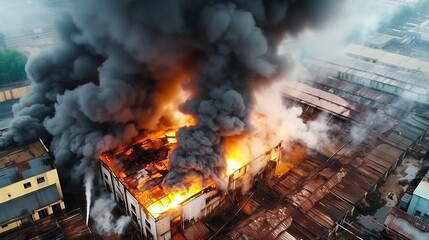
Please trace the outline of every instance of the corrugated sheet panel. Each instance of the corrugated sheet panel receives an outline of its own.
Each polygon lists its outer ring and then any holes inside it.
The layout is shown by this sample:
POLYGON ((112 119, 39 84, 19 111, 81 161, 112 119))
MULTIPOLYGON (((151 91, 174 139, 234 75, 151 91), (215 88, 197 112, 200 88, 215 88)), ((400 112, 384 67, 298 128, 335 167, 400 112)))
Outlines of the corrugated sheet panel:
POLYGON ((299 211, 297 211, 291 216, 293 216, 294 222, 302 227, 306 231, 311 233, 316 236, 323 236, 327 234, 328 233, 327 229, 322 226, 318 224, 312 219, 305 214, 299 211))
POLYGON ((304 234, 306 233, 296 225, 294 224, 292 224, 287 230, 288 233, 297 239, 304 240, 309 240, 312 239, 308 237, 304 234))
POLYGON ((313 208, 305 214, 317 223, 327 229, 329 229, 334 226, 334 222, 335 223, 328 215, 316 208, 313 208))
POLYGON ((204 224, 203 222, 199 221, 194 224, 190 226, 186 229, 184 230, 184 234, 187 240, 192 240, 207 239, 212 235, 204 224))

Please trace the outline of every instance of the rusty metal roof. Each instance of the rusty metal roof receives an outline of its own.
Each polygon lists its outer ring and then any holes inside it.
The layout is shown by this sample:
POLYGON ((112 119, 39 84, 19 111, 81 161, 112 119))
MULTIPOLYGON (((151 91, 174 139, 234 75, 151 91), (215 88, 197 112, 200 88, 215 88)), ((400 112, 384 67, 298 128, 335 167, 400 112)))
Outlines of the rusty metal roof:
POLYGON ((34 225, 30 226, 19 231, 3 236, 2 235, 2 239, 7 240, 15 240, 38 239, 56 239, 79 240, 94 240, 96 239, 86 224, 85 220, 81 213, 80 209, 76 209, 60 216, 53 218, 44 219, 34 225))
POLYGON ((356 104, 338 96, 334 94, 317 89, 301 83, 295 82, 286 89, 283 92, 284 97, 292 99, 307 104, 307 105, 317 107, 317 108, 342 118, 356 122, 360 122, 363 121, 363 114, 361 113, 372 111, 371 109, 362 105, 356 104))
MULTIPOLYGON (((318 154, 306 156, 303 161, 286 174, 275 181, 272 190, 284 196, 284 201, 269 210, 263 207, 238 224, 234 229, 223 236, 233 239, 316 239, 327 235, 330 229, 349 212, 356 203, 362 199, 367 191, 378 182, 383 175, 398 159, 409 146, 428 128, 429 124, 425 119, 419 119, 414 116, 402 119, 393 129, 385 134, 381 134, 367 154, 357 158, 338 156, 326 161, 328 157, 318 154), (397 130, 409 130, 406 134, 400 135, 397 130), (410 130, 410 123, 419 127, 410 130)), ((346 151, 355 152, 352 148, 346 151)))

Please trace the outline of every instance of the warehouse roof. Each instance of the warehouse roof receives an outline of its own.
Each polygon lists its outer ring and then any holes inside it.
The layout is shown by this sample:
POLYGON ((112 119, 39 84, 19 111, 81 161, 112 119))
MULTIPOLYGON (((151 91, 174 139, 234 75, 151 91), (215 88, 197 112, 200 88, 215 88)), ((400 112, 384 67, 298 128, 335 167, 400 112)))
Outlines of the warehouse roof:
POLYGON ((50 157, 46 149, 41 141, 38 141, 21 147, 17 147, 7 150, 0 152, 0 188, 16 182, 39 174, 50 170, 54 168, 51 162, 50 157))
POLYGON ((406 69, 420 71, 428 73, 429 71, 429 62, 427 62, 414 58, 394 53, 388 52, 383 50, 375 49, 360 45, 352 43, 345 48, 345 52, 351 56, 368 59, 379 63, 387 65, 394 66, 406 69))
POLYGON ((415 189, 413 194, 429 200, 429 171, 428 171, 422 180, 418 185, 416 189, 415 189))

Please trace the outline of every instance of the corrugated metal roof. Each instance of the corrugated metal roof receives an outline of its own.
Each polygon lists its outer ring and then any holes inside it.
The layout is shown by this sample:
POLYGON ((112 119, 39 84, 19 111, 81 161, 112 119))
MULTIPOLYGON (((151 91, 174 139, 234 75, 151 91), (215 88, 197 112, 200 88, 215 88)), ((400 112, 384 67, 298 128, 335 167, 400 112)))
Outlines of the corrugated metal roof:
MULTIPOLYGON (((261 206, 258 213, 252 215, 226 235, 232 238, 246 239, 316 239, 327 235, 328 231, 351 210, 354 205, 361 200, 369 189, 379 182, 381 178, 391 167, 411 144, 428 129, 429 124, 428 120, 410 114, 410 106, 402 102, 398 102, 390 95, 382 95, 379 100, 376 90, 366 93, 362 90, 359 94, 363 95, 367 94, 369 104, 377 103, 373 106, 389 106, 400 118, 385 117, 382 126, 373 126, 368 133, 368 138, 359 146, 352 144, 341 150, 341 153, 337 154, 345 139, 352 139, 347 134, 349 130, 347 126, 344 130, 345 134, 340 136, 329 148, 323 149, 321 153, 313 152, 286 174, 272 182, 272 188, 284 197, 284 201, 279 204, 275 204, 268 210, 261 206), (384 102, 388 105, 376 105, 384 102), (277 220, 273 218, 273 214, 277 216, 277 220), (331 156, 328 162, 326 156, 331 156), (281 211, 280 215, 274 214, 281 211), (405 112, 407 117, 403 117, 405 112)), ((305 104, 308 96, 331 100, 337 111, 347 103, 352 103, 355 107, 346 109, 350 112, 354 111, 357 115, 361 114, 361 109, 371 109, 360 107, 360 98, 355 96, 334 103, 336 98, 327 97, 330 93, 316 94, 311 89, 302 91, 296 90, 297 96, 290 98, 305 104)), ((356 85, 346 84, 346 91, 360 92, 356 85)), ((326 111, 323 104, 310 103, 319 110, 326 111)), ((343 87, 333 78, 331 83, 339 88, 343 87)), ((334 118, 333 122, 342 123, 344 121, 334 118)), ((368 122, 361 122, 362 126, 368 126, 368 122)), ((344 118, 349 123, 352 118, 344 118)), ((369 67, 364 63, 361 68, 369 67)), ((327 87, 323 89, 333 89, 327 87)), ((335 89, 331 93, 336 93, 335 89)))
POLYGON ((57 201, 60 200, 60 196, 58 192, 57 188, 55 184, 46 187, 38 190, 17 198, 0 204, 0 224, 8 221, 11 219, 17 218, 23 215, 29 214, 33 211, 39 209, 57 201))
POLYGON ((390 66, 386 66, 342 55, 338 55, 333 57, 322 60, 312 59, 305 61, 305 65, 309 67, 313 71, 317 73, 319 72, 323 76, 339 77, 344 74, 351 76, 357 76, 366 79, 372 80, 384 85, 390 85, 396 87, 419 94, 427 95, 429 93, 426 87, 429 82, 428 77, 428 73, 420 72, 410 72, 390 66))
POLYGON ((94 239, 94 237, 86 224, 85 220, 80 211, 74 211, 59 219, 58 223, 61 229, 62 235, 68 240, 75 240, 94 239))
POLYGON ((79 208, 56 217, 46 218, 42 220, 42 221, 24 228, 17 232, 14 232, 5 236, 3 235, 4 240, 25 240, 29 239, 33 240, 37 240, 41 239, 46 240, 56 239, 77 240, 90 240, 99 239, 94 236, 86 224, 85 220, 79 208))
POLYGON ((208 229, 204 224, 203 222, 199 221, 185 229, 184 234, 187 240, 192 240, 207 239, 212 235, 208 229))
POLYGON ((53 169, 50 161, 50 157, 41 141, 36 141, 36 142, 23 146, 10 149, 0 152, 0 188, 21 180, 28 178, 53 169))
POLYGON ((429 62, 427 62, 417 59, 398 54, 385 51, 385 50, 374 49, 352 43, 345 48, 345 52, 351 55, 373 59, 384 64, 394 66, 401 67, 405 69, 417 70, 425 72, 429 72, 429 62))
POLYGON ((420 220, 396 208, 393 208, 385 220, 384 223, 388 228, 392 229, 397 233, 399 233, 409 239, 429 239, 429 234, 427 231, 421 230, 416 227, 418 225, 422 226, 422 229, 429 229, 429 225, 426 224, 420 220), (414 223, 419 222, 419 224, 414 223))
POLYGON ((287 90, 283 91, 283 95, 287 98, 290 98, 318 108, 340 117, 357 122, 363 121, 362 113, 371 109, 367 108, 366 109, 363 105, 359 105, 342 98, 330 93, 299 83, 295 83, 295 86, 290 86, 287 90))

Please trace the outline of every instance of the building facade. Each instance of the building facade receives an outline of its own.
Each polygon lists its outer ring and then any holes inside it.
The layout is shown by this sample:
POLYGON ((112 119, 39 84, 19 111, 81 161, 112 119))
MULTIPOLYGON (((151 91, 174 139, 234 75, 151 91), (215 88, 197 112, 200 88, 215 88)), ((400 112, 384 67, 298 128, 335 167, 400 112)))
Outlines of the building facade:
POLYGON ((35 222, 50 215, 59 213, 65 208, 63 196, 57 171, 47 149, 40 140, 24 146, 16 147, 0 152, 0 234, 4 233, 30 223, 35 222))
POLYGON ((422 180, 414 191, 411 200, 410 204, 407 211, 408 214, 413 215, 420 218, 422 220, 427 223, 429 223, 429 171, 422 180))
POLYGON ((151 139, 147 139, 114 153, 105 153, 100 156, 102 178, 107 189, 113 195, 121 210, 132 218, 134 224, 141 232, 145 239, 167 240, 209 214, 227 198, 231 199, 236 197, 235 192, 241 192, 243 187, 247 186, 256 178, 261 176, 268 162, 278 160, 276 154, 279 154, 280 144, 252 161, 234 169, 227 174, 222 181, 224 186, 219 186, 218 182, 210 181, 198 186, 187 186, 187 191, 180 193, 173 193, 162 187, 162 181, 168 170, 168 156, 175 144, 175 137, 162 134, 151 139))

